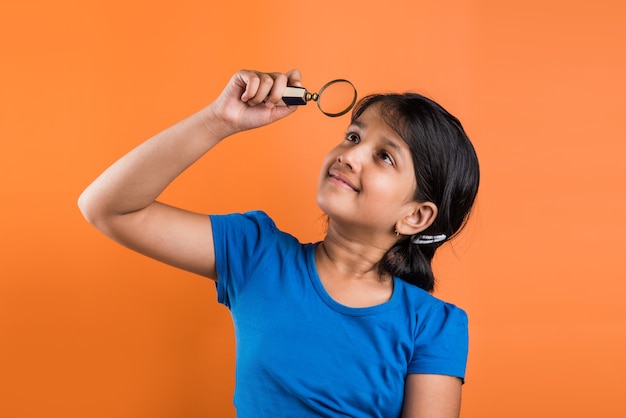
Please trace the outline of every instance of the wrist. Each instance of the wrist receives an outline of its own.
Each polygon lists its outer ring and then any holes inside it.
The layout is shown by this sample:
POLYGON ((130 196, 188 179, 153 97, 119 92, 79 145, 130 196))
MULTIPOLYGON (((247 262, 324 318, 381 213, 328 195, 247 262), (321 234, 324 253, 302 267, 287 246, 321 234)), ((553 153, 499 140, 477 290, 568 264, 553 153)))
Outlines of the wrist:
POLYGON ((225 138, 238 132, 239 130, 234 127, 232 123, 220 116, 215 104, 211 104, 199 112, 199 116, 205 129, 210 137, 217 141, 220 141, 225 138))

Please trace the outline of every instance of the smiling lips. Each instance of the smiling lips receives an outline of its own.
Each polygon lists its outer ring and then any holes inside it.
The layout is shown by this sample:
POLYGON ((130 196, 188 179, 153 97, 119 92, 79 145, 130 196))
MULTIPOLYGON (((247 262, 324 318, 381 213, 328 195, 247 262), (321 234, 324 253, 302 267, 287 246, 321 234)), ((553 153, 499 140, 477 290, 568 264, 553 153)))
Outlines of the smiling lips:
POLYGON ((341 186, 352 189, 352 190, 357 192, 359 191, 353 183, 345 176, 339 171, 330 169, 329 174, 329 178, 334 182, 340 185, 341 186))

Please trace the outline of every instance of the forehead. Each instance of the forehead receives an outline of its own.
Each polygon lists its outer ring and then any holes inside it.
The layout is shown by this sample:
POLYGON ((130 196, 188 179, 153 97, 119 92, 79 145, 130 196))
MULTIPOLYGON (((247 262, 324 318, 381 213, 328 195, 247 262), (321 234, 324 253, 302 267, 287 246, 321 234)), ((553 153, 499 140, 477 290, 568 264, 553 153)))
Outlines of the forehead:
POLYGON ((374 104, 363 111, 357 118, 352 121, 352 125, 360 128, 365 131, 372 132, 376 131, 379 136, 387 142, 391 142, 391 145, 398 148, 402 148, 408 151, 408 146, 406 142, 394 128, 388 123, 392 123, 392 119, 383 117, 380 111, 380 107, 378 104, 374 104))

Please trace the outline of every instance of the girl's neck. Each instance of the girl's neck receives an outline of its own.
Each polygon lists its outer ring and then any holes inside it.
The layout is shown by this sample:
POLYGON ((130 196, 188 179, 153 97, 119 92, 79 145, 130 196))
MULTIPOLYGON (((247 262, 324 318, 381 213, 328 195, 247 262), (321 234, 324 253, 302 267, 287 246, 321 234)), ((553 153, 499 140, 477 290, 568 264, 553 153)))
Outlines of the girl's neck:
POLYGON ((355 307, 367 307, 381 304, 389 300, 393 292, 393 282, 390 276, 379 274, 379 261, 384 254, 385 250, 356 242, 349 242, 329 235, 316 247, 315 258, 317 270, 323 286, 328 294, 337 302, 346 306, 355 307))
POLYGON ((387 236, 380 237, 380 233, 372 231, 364 231, 362 227, 351 228, 347 227, 341 227, 332 221, 328 223, 327 234, 318 248, 319 254, 316 255, 320 262, 329 264, 335 273, 353 279, 370 278, 381 279, 378 272, 380 260, 393 244, 387 236))
POLYGON ((378 272, 379 261, 384 252, 377 249, 353 243, 347 244, 339 242, 327 236, 318 246, 316 254, 316 261, 333 271, 335 275, 353 279, 364 279, 373 278, 380 279, 378 272))

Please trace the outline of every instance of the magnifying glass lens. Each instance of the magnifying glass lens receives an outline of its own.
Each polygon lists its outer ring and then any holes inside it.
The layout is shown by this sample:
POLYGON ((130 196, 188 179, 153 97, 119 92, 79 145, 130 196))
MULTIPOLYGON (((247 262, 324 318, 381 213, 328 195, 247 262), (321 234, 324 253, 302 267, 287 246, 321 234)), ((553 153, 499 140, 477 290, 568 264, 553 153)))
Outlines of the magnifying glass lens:
POLYGON ((344 114, 351 109, 354 104, 355 98, 355 89, 353 85, 346 80, 334 80, 323 87, 319 94, 318 105, 321 111, 325 114, 331 116, 338 116, 344 114))

